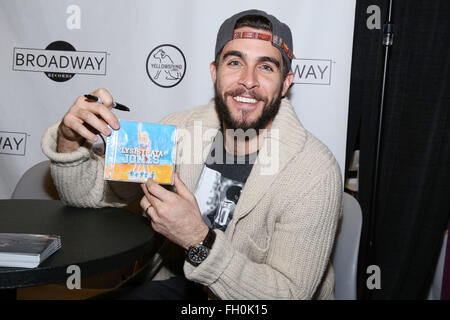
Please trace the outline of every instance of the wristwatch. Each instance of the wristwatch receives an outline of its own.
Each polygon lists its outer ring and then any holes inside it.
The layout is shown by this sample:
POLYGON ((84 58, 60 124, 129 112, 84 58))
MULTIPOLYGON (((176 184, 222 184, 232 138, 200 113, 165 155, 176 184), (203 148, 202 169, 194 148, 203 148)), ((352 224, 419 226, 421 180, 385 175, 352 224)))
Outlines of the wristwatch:
POLYGON ((204 240, 197 245, 191 246, 188 250, 186 257, 186 260, 190 263, 195 266, 197 266, 205 260, 209 254, 210 249, 211 249, 216 237, 216 235, 214 231, 210 228, 209 228, 208 232, 204 240))

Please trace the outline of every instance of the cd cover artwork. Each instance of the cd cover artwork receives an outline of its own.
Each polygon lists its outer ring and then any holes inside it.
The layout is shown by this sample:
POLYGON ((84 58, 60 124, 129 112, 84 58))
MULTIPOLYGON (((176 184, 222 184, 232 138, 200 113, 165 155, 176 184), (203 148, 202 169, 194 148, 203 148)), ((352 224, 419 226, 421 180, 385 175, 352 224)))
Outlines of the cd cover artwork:
POLYGON ((144 183, 148 178, 152 178, 156 182, 162 184, 173 184, 173 179, 176 155, 176 126, 123 120, 120 120, 120 130, 112 130, 113 133, 107 138, 107 143, 105 155, 105 165, 104 178, 108 180, 144 183))

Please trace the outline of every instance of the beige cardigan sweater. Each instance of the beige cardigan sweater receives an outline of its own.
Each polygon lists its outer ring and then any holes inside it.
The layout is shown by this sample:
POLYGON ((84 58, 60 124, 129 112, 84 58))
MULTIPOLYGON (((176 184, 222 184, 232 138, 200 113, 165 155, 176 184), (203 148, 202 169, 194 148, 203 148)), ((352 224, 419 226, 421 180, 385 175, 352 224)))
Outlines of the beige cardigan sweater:
MULTIPOLYGON (((225 232, 216 230, 217 237, 209 256, 201 265, 196 267, 184 262, 184 273, 187 278, 205 285, 220 299, 333 299, 334 277, 330 261, 338 221, 341 211, 342 186, 339 166, 327 147, 303 128, 288 100, 283 98, 279 113, 274 120, 245 186, 232 218, 225 232)), ((123 206, 143 196, 138 185, 133 183, 107 182, 103 180, 103 158, 93 153, 88 143, 73 153, 56 153, 56 137, 58 124, 53 124, 44 134, 42 140, 42 151, 52 160, 51 169, 53 178, 62 200, 71 205, 85 207, 123 206)), ((193 193, 204 165, 198 151, 201 145, 204 160, 220 125, 212 102, 208 105, 170 115, 160 122, 176 125, 185 133, 177 138, 177 173, 193 193)))

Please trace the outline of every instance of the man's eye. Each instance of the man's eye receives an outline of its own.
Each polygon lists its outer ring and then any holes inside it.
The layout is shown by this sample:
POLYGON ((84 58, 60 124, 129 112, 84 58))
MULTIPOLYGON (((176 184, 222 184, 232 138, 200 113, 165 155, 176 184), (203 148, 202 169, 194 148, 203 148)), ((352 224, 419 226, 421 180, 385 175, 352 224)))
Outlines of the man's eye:
POLYGON ((235 66, 239 66, 240 65, 239 61, 233 60, 229 62, 228 65, 235 66))
POLYGON ((271 66, 267 65, 262 65, 262 69, 268 71, 273 71, 273 68, 271 66))

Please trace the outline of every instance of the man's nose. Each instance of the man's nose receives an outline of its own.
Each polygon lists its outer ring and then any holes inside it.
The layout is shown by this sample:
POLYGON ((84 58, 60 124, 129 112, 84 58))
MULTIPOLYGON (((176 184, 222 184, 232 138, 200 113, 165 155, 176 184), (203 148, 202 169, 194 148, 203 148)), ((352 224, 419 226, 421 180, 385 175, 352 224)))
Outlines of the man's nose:
POLYGON ((259 86, 259 84, 255 69, 251 68, 245 68, 242 72, 241 77, 239 81, 239 83, 248 89, 252 89, 259 86))

